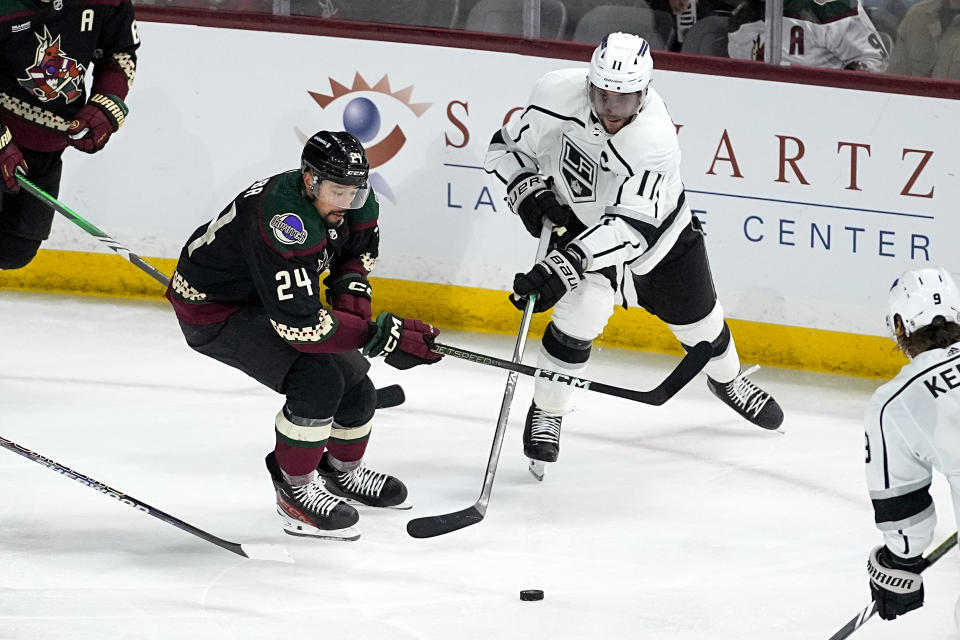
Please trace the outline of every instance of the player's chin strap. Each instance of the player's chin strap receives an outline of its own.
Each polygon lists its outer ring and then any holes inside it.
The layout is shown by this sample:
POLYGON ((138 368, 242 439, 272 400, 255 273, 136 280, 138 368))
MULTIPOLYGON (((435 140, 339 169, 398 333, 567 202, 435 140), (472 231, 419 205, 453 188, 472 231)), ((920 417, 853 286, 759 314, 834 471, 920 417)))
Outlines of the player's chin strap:
MULTIPOLYGON (((408 534, 416 538, 428 538, 451 532, 479 522, 484 518, 490 496, 518 377, 518 372, 511 369, 506 385, 480 496, 473 506, 456 512, 435 516, 421 517, 409 521, 407 525, 408 534)), ((512 364, 517 365, 521 362, 536 299, 534 294, 527 299, 513 353, 512 364)), ((541 230, 535 263, 543 259, 547 252, 552 231, 552 223, 545 218, 541 230)), ((440 345, 433 344, 431 348, 439 353, 440 345)))

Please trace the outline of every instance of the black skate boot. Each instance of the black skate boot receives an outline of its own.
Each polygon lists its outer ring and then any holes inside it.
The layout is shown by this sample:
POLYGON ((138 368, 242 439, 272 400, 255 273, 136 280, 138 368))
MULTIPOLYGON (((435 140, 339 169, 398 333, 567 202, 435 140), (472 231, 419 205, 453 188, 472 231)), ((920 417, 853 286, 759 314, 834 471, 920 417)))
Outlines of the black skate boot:
POLYGON ((398 479, 390 475, 373 471, 363 464, 348 472, 340 472, 330 464, 329 452, 325 452, 317 468, 318 473, 324 478, 326 489, 335 495, 351 503, 375 507, 402 509, 409 509, 413 506, 406 501, 408 492, 406 486, 398 479))
POLYGON ((768 430, 777 430, 783 422, 783 411, 773 397, 759 387, 746 377, 760 367, 755 366, 745 372, 741 372, 734 380, 727 383, 720 383, 708 377, 708 389, 717 397, 750 422, 768 430))
POLYGON ((553 463, 558 459, 559 451, 559 444, 562 416, 545 412, 532 402, 527 414, 523 435, 524 454, 530 459, 529 471, 541 482, 545 473, 545 463, 553 463))
POLYGON ((266 464, 275 488, 277 500, 277 511, 281 518, 284 530, 290 535, 342 540, 358 540, 361 532, 354 525, 359 521, 359 514, 355 509, 324 489, 324 479, 318 475, 313 482, 303 486, 292 486, 286 482, 276 460, 275 454, 272 452, 266 456, 266 464))

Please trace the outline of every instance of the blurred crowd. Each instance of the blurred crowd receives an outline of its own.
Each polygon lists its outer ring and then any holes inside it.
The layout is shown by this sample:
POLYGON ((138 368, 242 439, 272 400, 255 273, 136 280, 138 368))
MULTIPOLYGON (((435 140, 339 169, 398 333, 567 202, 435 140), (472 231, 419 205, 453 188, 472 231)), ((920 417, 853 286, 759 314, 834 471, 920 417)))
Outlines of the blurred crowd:
MULTIPOLYGON (((784 12, 781 63, 960 80, 960 0, 784 0, 784 12)), ((609 32, 623 31, 642 34, 654 49, 713 56, 763 60, 765 53, 765 0, 540 0, 540 37, 594 43, 609 32)), ((134 4, 200 9, 272 13, 331 18, 523 35, 523 0, 134 0, 134 4)))

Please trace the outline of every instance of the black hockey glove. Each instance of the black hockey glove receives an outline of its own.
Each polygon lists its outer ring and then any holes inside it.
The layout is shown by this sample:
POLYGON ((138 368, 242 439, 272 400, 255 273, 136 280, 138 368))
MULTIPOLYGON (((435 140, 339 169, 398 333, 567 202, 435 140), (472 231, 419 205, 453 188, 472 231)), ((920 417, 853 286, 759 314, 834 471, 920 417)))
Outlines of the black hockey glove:
POLYGON ((526 274, 516 274, 511 301, 518 309, 525 309, 525 299, 534 293, 537 297, 533 312, 538 313, 551 309, 563 295, 579 286, 585 266, 585 257, 577 245, 571 245, 566 248, 551 251, 526 274))
POLYGON ((922 578, 920 573, 925 567, 925 560, 921 557, 908 560, 895 555, 885 546, 878 546, 871 551, 867 564, 872 598, 876 603, 878 613, 883 620, 891 620, 922 606, 924 597, 922 578))
POLYGON ((341 274, 328 276, 324 281, 328 304, 334 309, 345 312, 365 320, 370 320, 372 316, 371 305, 372 289, 366 278, 357 272, 347 272, 341 274))
POLYGON ((405 370, 421 364, 431 364, 440 360, 442 355, 431 351, 430 342, 439 335, 439 329, 415 319, 405 319, 388 312, 382 312, 378 317, 374 327, 374 332, 362 351, 363 355, 370 357, 384 356, 386 363, 398 369, 405 370))
POLYGON ((568 206, 559 202, 547 179, 540 175, 531 173, 524 173, 514 179, 507 188, 508 194, 507 201, 511 210, 520 217, 527 231, 534 237, 539 237, 543 224, 544 217, 553 222, 554 226, 558 229, 567 225, 572 215, 572 209, 568 206))
POLYGON ((117 131, 124 123, 128 110, 126 104, 117 96, 101 94, 93 94, 86 105, 77 112, 67 131, 69 144, 86 153, 95 153, 104 147, 113 133, 117 131))
POLYGON ((0 175, 2 190, 13 194, 20 190, 15 174, 26 175, 27 165, 20 150, 13 141, 11 133, 7 127, 0 123, 0 175))

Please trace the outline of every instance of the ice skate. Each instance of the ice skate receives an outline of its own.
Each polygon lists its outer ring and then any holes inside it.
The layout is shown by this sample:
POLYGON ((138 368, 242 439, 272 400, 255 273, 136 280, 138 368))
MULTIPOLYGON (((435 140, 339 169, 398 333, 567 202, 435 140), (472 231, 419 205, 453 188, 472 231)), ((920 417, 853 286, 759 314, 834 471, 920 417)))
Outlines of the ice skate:
POLYGON ((530 460, 528 470, 538 481, 542 481, 545 473, 545 463, 553 463, 558 459, 559 451, 559 440, 562 416, 548 413, 538 407, 532 402, 526 418, 523 436, 524 453, 530 460))
POLYGON ((266 464, 269 471, 276 491, 277 501, 277 511, 281 519, 284 530, 290 535, 341 540, 356 540, 360 538, 360 531, 355 526, 359 519, 358 511, 338 497, 325 490, 323 478, 319 475, 311 482, 303 486, 291 486, 285 479, 277 463, 275 455, 272 451, 266 458, 266 464))
POLYGON ((407 488, 400 480, 392 476, 371 470, 363 464, 348 472, 339 472, 330 465, 329 452, 325 452, 317 469, 325 481, 327 490, 350 503, 375 507, 399 509, 409 509, 413 507, 407 500, 407 488))
POLYGON ((745 372, 741 372, 735 379, 727 383, 720 383, 708 377, 708 389, 718 398, 747 420, 765 429, 772 430, 778 430, 783 421, 783 412, 779 405, 771 395, 760 388, 747 377, 760 367, 754 366, 745 372))

